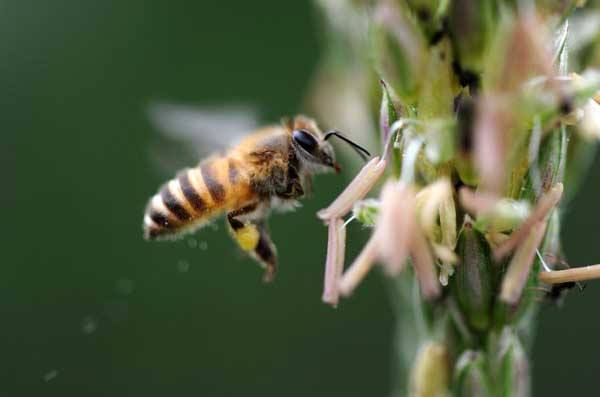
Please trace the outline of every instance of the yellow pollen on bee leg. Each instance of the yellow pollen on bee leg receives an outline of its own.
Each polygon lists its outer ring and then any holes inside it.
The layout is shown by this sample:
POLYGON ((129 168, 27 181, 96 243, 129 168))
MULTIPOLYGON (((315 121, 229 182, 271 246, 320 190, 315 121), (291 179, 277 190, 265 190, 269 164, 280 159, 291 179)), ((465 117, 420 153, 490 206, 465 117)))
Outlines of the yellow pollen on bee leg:
POLYGON ((235 231, 235 237, 240 247, 245 251, 251 251, 255 249, 259 242, 260 234, 256 226, 251 224, 249 224, 235 231))

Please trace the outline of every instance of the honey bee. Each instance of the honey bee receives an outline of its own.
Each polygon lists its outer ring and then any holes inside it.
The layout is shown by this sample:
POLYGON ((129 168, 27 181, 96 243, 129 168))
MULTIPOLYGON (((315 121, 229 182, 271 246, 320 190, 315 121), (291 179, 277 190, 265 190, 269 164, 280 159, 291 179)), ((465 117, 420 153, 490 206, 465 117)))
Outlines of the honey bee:
POLYGON ((265 269, 263 280, 270 283, 277 272, 277 252, 268 232, 267 218, 271 209, 293 208, 310 188, 312 175, 332 171, 339 172, 340 168, 335 159, 334 150, 328 139, 334 135, 349 144, 365 159, 370 155, 367 150, 353 142, 337 131, 322 132, 314 120, 301 114, 290 120, 284 120, 281 124, 264 127, 248 135, 237 144, 222 154, 214 155, 200 162, 196 167, 184 169, 173 179, 164 184, 157 193, 150 199, 146 208, 143 223, 144 237, 151 240, 177 237, 187 232, 195 231, 224 212, 229 231, 241 249, 252 257, 265 269))

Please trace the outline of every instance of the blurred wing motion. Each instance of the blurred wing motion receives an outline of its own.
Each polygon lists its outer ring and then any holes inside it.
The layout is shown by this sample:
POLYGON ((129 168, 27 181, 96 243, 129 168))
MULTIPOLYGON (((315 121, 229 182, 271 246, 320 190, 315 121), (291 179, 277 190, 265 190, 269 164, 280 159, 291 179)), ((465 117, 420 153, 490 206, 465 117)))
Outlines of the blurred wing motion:
POLYGON ((148 110, 148 116, 153 126, 161 133, 151 154, 162 170, 171 173, 183 167, 193 165, 203 158, 211 154, 234 146, 244 137, 259 127, 257 112, 250 107, 238 106, 228 106, 209 108, 163 102, 157 102, 149 105, 148 110))

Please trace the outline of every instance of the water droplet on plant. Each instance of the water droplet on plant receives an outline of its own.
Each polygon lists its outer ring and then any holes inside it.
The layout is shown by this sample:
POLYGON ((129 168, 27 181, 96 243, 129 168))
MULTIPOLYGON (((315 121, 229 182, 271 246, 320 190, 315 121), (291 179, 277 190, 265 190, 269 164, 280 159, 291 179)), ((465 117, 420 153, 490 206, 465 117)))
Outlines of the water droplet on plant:
POLYGON ((177 264, 177 268, 178 272, 183 273, 185 273, 189 271, 189 269, 190 265, 188 261, 184 260, 180 260, 177 264))
POLYGON ((92 334, 97 328, 97 323, 94 317, 90 316, 85 316, 82 321, 81 328, 84 334, 92 334))
POLYGON ((58 376, 59 372, 58 370, 54 369, 44 374, 43 377, 42 377, 45 382, 48 382, 52 380, 58 376))
POLYGON ((205 241, 201 241, 199 244, 199 248, 204 251, 207 250, 208 246, 208 243, 205 241))
POLYGON ((196 248, 198 244, 198 242, 194 239, 190 238, 189 240, 188 238, 188 246, 191 248, 196 248))

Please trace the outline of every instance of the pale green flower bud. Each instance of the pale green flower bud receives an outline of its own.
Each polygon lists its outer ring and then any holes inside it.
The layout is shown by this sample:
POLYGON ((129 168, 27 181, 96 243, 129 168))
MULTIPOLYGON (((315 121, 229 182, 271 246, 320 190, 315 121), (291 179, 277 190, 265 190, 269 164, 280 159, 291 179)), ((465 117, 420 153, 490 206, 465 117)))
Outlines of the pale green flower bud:
POLYGON ((499 384, 501 388, 499 395, 515 397, 525 397, 529 395, 529 364, 524 350, 516 334, 507 327, 503 331, 498 344, 499 363, 498 374, 500 380, 499 384))
POLYGON ((450 366, 447 348, 443 343, 433 341, 429 341, 424 343, 418 351, 413 369, 411 383, 411 396, 420 397, 432 397, 445 396, 449 390, 450 370, 450 366))
POLYGON ((450 27, 458 55, 460 59, 463 69, 468 69, 474 71, 480 71, 482 67, 482 61, 494 28, 496 24, 496 15, 494 15, 494 2, 490 0, 456 0, 451 2, 449 13, 450 19, 450 27))
POLYGON ((453 290, 457 298, 458 303, 464 314, 467 323, 473 328, 480 331, 485 329, 489 326, 492 309, 493 297, 492 266, 489 246, 483 235, 473 228, 471 221, 468 217, 464 223, 458 240, 457 249, 461 262, 456 268, 456 273, 452 280, 453 290))
POLYGON ((454 123, 444 120, 436 120, 425 124, 426 145, 425 148, 425 154, 428 160, 435 165, 441 164, 450 160, 454 157, 455 149, 454 123))
POLYGON ((353 209, 353 217, 364 226, 371 227, 375 225, 379 211, 380 204, 378 200, 374 199, 366 199, 355 203, 353 209))
POLYGON ((600 139, 600 105, 594 99, 589 99, 583 107, 583 115, 580 121, 579 126, 579 131, 585 138, 590 139, 596 140, 600 139))
POLYGON ((376 9, 374 18, 375 22, 373 27, 371 47, 375 56, 375 62, 379 75, 392 85, 402 99, 413 98, 417 95, 418 83, 422 80, 423 64, 426 57, 426 44, 422 33, 414 21, 406 14, 406 10, 390 2, 384 2, 376 9))
POLYGON ((454 388, 453 386, 454 395, 459 396, 483 397, 492 395, 488 373, 485 362, 484 353, 467 350, 458 359, 454 371, 454 388))

